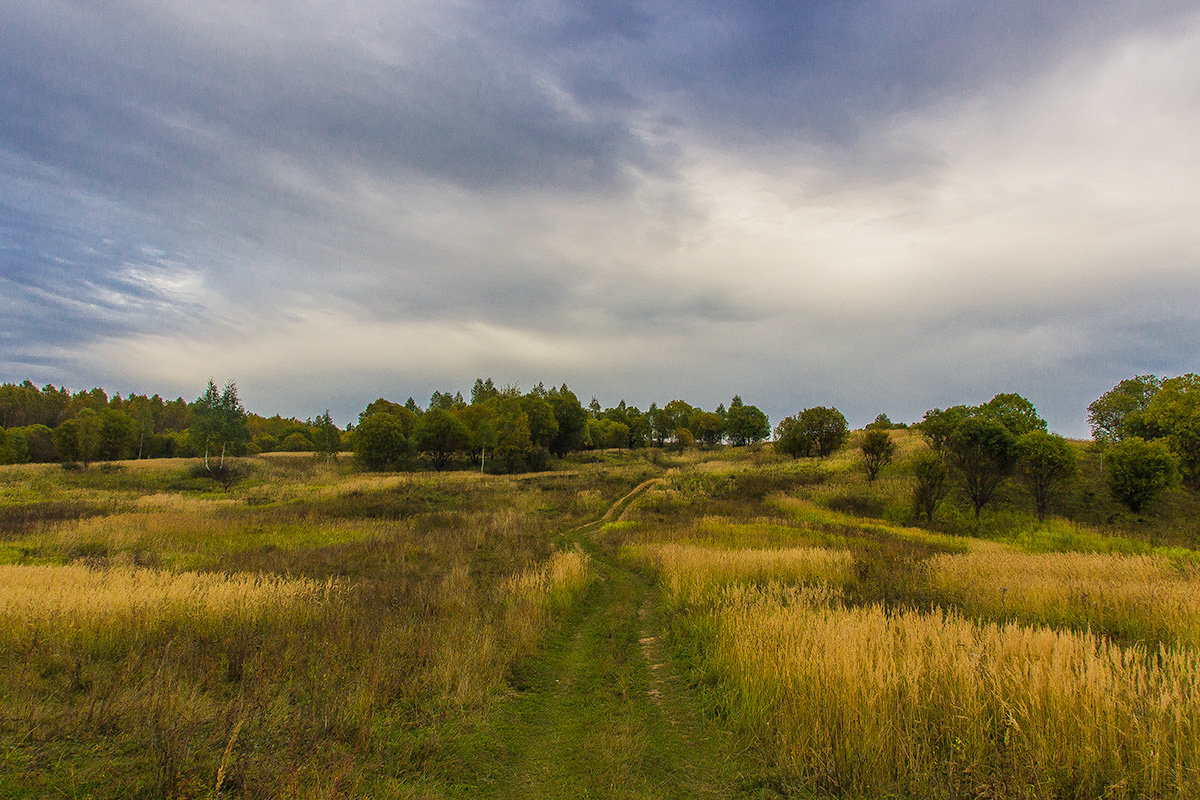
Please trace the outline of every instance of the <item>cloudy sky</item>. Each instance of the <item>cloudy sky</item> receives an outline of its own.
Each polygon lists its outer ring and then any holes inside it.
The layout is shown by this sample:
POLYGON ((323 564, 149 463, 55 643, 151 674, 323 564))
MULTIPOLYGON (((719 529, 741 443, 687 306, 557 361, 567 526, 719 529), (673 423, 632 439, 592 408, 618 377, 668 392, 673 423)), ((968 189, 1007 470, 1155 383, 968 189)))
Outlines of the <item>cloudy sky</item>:
POLYGON ((528 1, 8 0, 0 19, 0 379, 197 397, 207 379, 236 379, 251 411, 309 417, 329 406, 344 424, 375 397, 426 399, 434 388, 467 391, 478 375, 527 386, 566 382, 587 402, 687 400, 710 409, 737 392, 778 419, 810 405, 836 405, 858 426, 884 411, 897 420, 917 420, 926 409, 1020 391, 1064 434, 1085 434, 1085 405, 1122 378, 1143 372, 1172 374, 1200 370, 1200 11, 1193 0, 938 2, 627 0, 528 1))

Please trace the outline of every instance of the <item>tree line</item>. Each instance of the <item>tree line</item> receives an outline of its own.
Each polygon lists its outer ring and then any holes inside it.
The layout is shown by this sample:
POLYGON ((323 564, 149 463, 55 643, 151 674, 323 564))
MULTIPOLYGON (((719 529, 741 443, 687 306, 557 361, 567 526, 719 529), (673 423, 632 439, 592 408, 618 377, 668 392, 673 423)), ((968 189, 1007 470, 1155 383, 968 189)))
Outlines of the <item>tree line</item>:
MULTIPOLYGON (((333 455, 348 450, 365 470, 467 467, 509 472, 547 468, 552 457, 586 449, 744 446, 764 441, 773 434, 766 413, 736 396, 710 412, 679 399, 642 410, 623 401, 603 409, 594 397, 586 407, 565 384, 547 389, 541 382, 528 391, 480 377, 466 400, 461 393, 435 392, 423 408, 410 397, 403 405, 380 397, 360 413, 357 423, 340 430, 327 411, 307 420, 247 413, 232 380, 219 389, 212 379, 194 402, 135 394, 109 396, 100 388, 72 393, 59 386, 36 387, 32 382, 0 384, 0 463, 105 461, 131 458, 198 457, 210 471, 223 468, 225 457, 281 450, 333 455)), ((1076 473, 1076 454, 1063 437, 1051 433, 1031 402, 1017 393, 1000 393, 982 405, 930 409, 916 426, 930 446, 911 460, 915 504, 929 521, 952 485, 958 484, 977 518, 1008 479, 1025 482, 1040 519, 1076 473)), ((1123 380, 1088 406, 1088 419, 1110 493, 1122 505, 1138 513, 1178 483, 1200 490, 1200 376, 1190 374, 1167 378, 1144 374, 1123 380)), ((774 448, 790 457, 826 457, 842 447, 848 435, 848 422, 837 408, 817 406, 781 420, 774 429, 774 448)), ((895 447, 886 431, 897 426, 881 413, 858 440, 864 468, 871 482, 894 457, 895 447)))
POLYGON ((31 382, 0 384, 0 463, 67 462, 83 463, 129 459, 203 456, 212 439, 209 409, 223 397, 232 405, 234 423, 227 432, 225 447, 227 455, 242 455, 280 450, 336 452, 349 444, 326 412, 306 421, 276 415, 269 418, 246 412, 237 396, 236 384, 230 383, 221 391, 210 381, 204 393, 193 402, 136 394, 110 396, 101 388, 73 392, 51 385, 39 388, 31 382))
POLYGON ((547 389, 541 382, 525 393, 516 385, 499 386, 491 378, 475 380, 469 402, 460 394, 435 392, 424 409, 411 398, 403 405, 381 398, 367 406, 350 432, 354 457, 366 470, 409 469, 423 462, 439 471, 456 462, 503 472, 546 469, 552 457, 587 449, 681 448, 696 446, 714 447, 723 443, 740 446, 762 441, 770 436, 769 420, 764 412, 734 395, 727 409, 723 403, 711 412, 677 399, 660 407, 654 402, 644 411, 621 400, 616 406, 603 409, 595 398, 585 407, 567 384, 547 389))

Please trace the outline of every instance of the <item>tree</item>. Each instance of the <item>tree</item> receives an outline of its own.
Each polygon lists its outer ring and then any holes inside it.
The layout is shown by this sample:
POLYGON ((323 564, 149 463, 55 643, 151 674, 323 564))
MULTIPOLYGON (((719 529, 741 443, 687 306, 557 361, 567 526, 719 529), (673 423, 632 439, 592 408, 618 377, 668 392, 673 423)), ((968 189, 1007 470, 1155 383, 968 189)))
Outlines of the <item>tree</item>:
POLYGON ((1033 404, 1027 398, 1015 393, 999 393, 977 409, 978 415, 992 419, 1002 424, 1016 438, 1035 430, 1046 431, 1047 422, 1039 416, 1033 404))
POLYGON ((865 431, 860 441, 860 449, 869 482, 873 482, 876 478, 880 469, 893 461, 897 448, 886 429, 876 428, 865 431))
POLYGON ((916 425, 935 451, 942 455, 946 452, 948 441, 958 424, 975 413, 975 409, 969 406, 958 405, 943 409, 933 409, 926 412, 921 422, 916 425))
POLYGON ((966 492, 974 508, 975 518, 979 519, 982 507, 989 502, 1006 477, 1012 473, 1016 460, 1015 438, 1005 426, 996 420, 985 417, 969 417, 958 424, 946 443, 949 461, 961 478, 966 492))
POLYGON ((440 407, 431 407, 421 418, 415 431, 415 442, 417 449, 428 454, 437 470, 443 470, 453 455, 466 450, 470 443, 470 432, 466 426, 450 412, 440 407))
POLYGON ((1162 386, 1162 380, 1151 373, 1123 380, 1088 406, 1088 420, 1094 440, 1103 444, 1113 444, 1129 435, 1140 435, 1140 431, 1130 430, 1137 427, 1137 418, 1145 411, 1151 400, 1162 386))
POLYGON ((362 419, 353 432, 352 445, 355 460, 366 469, 376 471, 395 468, 402 462, 407 453, 407 441, 399 418, 395 415, 384 412, 376 412, 362 419))
POLYGON ((203 450, 205 469, 211 472, 210 453, 220 449, 220 459, 217 469, 223 473, 225 456, 228 449, 236 450, 250 439, 246 412, 238 397, 236 383, 232 380, 227 382, 223 391, 219 392, 211 378, 203 395, 191 405, 193 422, 190 433, 197 450, 203 450))
POLYGON ((913 458, 911 465, 914 478, 913 497, 917 510, 925 515, 927 524, 931 525, 937 508, 946 495, 948 471, 942 456, 934 450, 926 450, 918 453, 913 458))
POLYGON ((819 406, 803 410, 798 417, 800 425, 812 442, 814 454, 821 458, 827 457, 837 450, 846 440, 848 433, 847 421, 840 411, 832 407, 819 406))
POLYGON ((811 438, 807 435, 796 416, 783 418, 776 427, 774 445, 777 452, 796 458, 811 456, 813 448, 811 438))
POLYGON ((100 425, 99 440, 97 455, 98 460, 107 461, 125 459, 132 455, 137 438, 137 427, 133 420, 122 411, 112 408, 107 408, 99 412, 100 425))
POLYGON ((720 443, 725 431, 725 420, 721 415, 696 409, 690 415, 686 426, 694 435, 696 440, 708 447, 713 447, 720 443))
POLYGON ((496 436, 495 452, 509 473, 516 472, 526 461, 532 449, 528 420, 519 403, 511 400, 499 406, 495 422, 496 436))
POLYGON ((771 429, 767 415, 755 406, 744 404, 739 396, 734 396, 726 415, 726 434, 734 446, 742 446, 764 440, 770 435, 771 429))
POLYGON ((552 389, 546 393, 546 399, 550 404, 558 424, 558 430, 553 439, 549 449, 556 455, 561 457, 568 452, 581 449, 586 434, 588 414, 576 396, 564 383, 559 389, 552 389))
POLYGON ((874 421, 865 426, 864 430, 889 430, 894 428, 895 426, 891 421, 886 413, 880 413, 874 420, 874 421))
POLYGON ((85 469, 97 456, 100 446, 101 424, 100 415, 92 409, 85 407, 76 415, 60 424, 54 431, 55 445, 60 457, 65 461, 79 461, 85 469))
POLYGON ((1147 429, 1165 437, 1168 444, 1179 460, 1179 468, 1185 485, 1193 489, 1200 488, 1200 375, 1190 373, 1162 381, 1160 389, 1150 400, 1141 416, 1147 429))
POLYGON ((1050 502, 1061 485, 1074 473, 1076 466, 1075 455, 1063 437, 1035 429, 1021 436, 1016 442, 1019 474, 1033 495, 1035 507, 1039 522, 1043 521, 1050 502))
POLYGON ((527 416, 531 439, 533 446, 550 448, 558 434, 559 423, 552 406, 543 396, 528 394, 521 398, 521 405, 527 416))
POLYGON ((1135 435, 1120 439, 1107 453, 1108 468, 1106 478, 1112 497, 1136 514, 1150 504, 1175 483, 1177 471, 1176 459, 1163 441, 1147 441, 1135 435))
POLYGON ((313 424, 313 443, 315 452, 319 455, 324 456, 327 461, 336 457, 341 448, 341 432, 333 421, 329 410, 327 408, 324 413, 317 416, 313 424))

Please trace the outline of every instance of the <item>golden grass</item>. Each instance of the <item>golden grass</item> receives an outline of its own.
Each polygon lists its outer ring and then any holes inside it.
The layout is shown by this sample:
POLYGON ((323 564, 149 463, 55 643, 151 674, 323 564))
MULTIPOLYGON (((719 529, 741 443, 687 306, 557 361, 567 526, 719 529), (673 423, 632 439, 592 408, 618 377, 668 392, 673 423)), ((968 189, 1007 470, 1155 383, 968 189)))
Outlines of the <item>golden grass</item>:
POLYGON ((915 796, 930 798, 985 797, 1038 798, 1179 798, 1200 796, 1200 653, 1190 648, 1119 647, 1096 635, 1011 624, 979 624, 950 613, 886 613, 880 605, 847 609, 800 594, 731 587, 721 608, 683 623, 705 639, 703 670, 715 679, 718 701, 735 724, 772 749, 784 770, 811 785, 850 797, 915 796))
POLYGON ((50 566, 26 566, 0 565, 0 638, 10 647, 24 647, 45 639, 62 640, 90 649, 97 645, 116 644, 167 627, 211 631, 264 618, 279 622, 302 617, 334 596, 338 587, 334 582, 249 574, 226 575, 123 567, 96 570, 80 565, 50 566))
POLYGON ((1085 628, 1134 639, 1178 642, 1200 647, 1200 567, 1179 565, 1164 556, 1085 553, 1026 554, 997 551, 933 556, 926 565, 929 584, 935 599, 962 609, 967 614, 1085 628))
POLYGON ((668 601, 675 608, 712 602, 724 587, 738 583, 823 584, 841 586, 853 580, 855 575, 854 560, 849 551, 811 548, 765 549, 718 549, 687 545, 630 546, 624 550, 629 556, 649 563, 658 568, 668 601))
POLYGON ((521 572, 508 578, 500 587, 500 597, 504 612, 504 632, 518 654, 525 655, 532 651, 542 633, 550 624, 552 617, 569 609, 594 576, 590 567, 590 556, 578 549, 556 553, 542 565, 521 572))

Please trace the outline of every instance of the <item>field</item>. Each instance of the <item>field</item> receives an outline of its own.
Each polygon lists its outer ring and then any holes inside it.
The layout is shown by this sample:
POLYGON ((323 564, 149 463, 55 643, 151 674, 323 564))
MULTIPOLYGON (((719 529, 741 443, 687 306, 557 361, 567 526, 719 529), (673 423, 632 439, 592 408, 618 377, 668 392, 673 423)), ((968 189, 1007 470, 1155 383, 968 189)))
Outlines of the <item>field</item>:
POLYGON ((823 461, 782 459, 766 448, 591 453, 562 461, 550 472, 522 475, 357 473, 348 463, 280 455, 245 459, 227 490, 184 461, 125 462, 78 471, 31 465, 0 468, 0 797, 192 797, 405 798, 500 797, 1192 798, 1200 795, 1200 598, 1195 499, 1180 491, 1154 513, 1135 518, 1116 512, 1085 468, 1078 488, 1039 526, 1019 488, 1009 487, 978 524, 963 503, 949 500, 931 530, 916 525, 904 460, 922 446, 917 436, 896 431, 901 457, 869 485, 850 447, 823 461))

